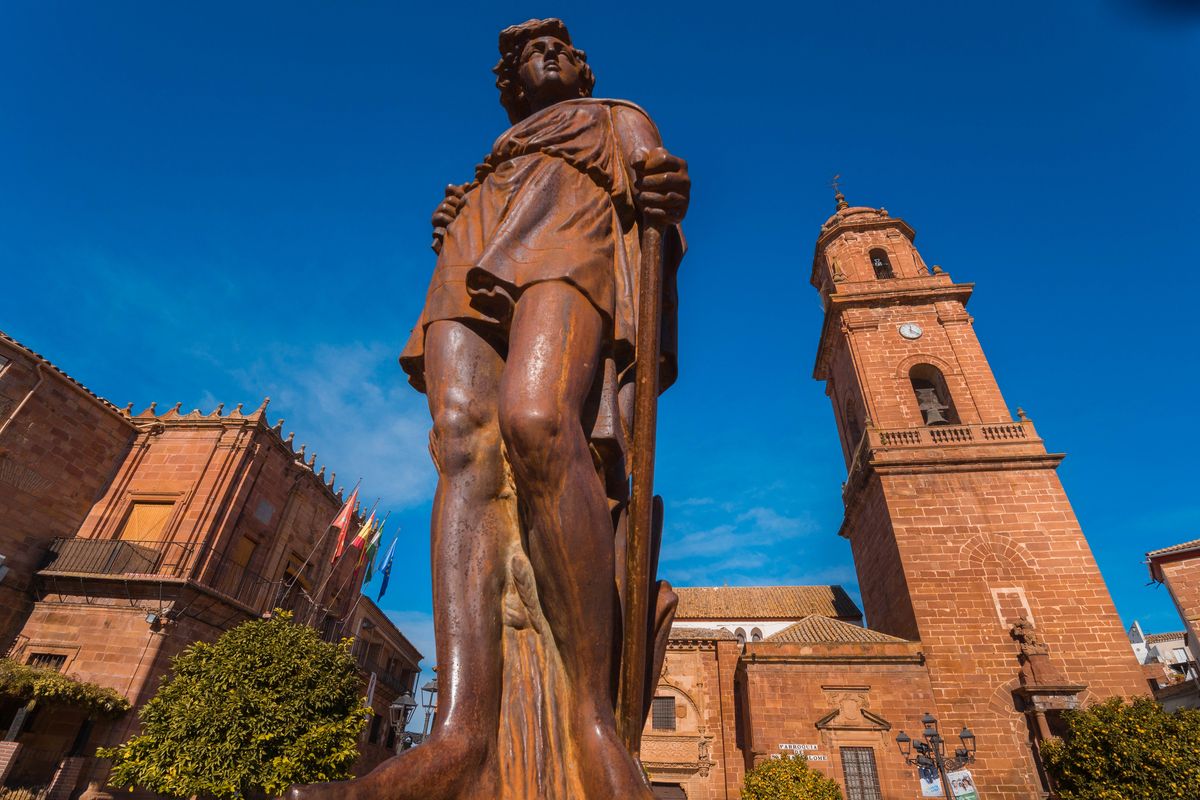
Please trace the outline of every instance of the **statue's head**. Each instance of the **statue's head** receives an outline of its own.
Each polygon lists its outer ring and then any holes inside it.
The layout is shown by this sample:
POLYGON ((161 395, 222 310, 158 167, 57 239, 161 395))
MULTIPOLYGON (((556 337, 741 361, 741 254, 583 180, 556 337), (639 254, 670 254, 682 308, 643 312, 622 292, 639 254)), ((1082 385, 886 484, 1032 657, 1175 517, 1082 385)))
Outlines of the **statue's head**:
POLYGON ((499 36, 500 60, 493 70, 497 76, 496 84, 500 92, 500 101, 508 113, 511 122, 516 123, 537 109, 564 100, 590 96, 595 82, 594 75, 586 62, 586 54, 572 45, 568 30, 562 20, 551 18, 543 20, 532 20, 504 29, 499 36))

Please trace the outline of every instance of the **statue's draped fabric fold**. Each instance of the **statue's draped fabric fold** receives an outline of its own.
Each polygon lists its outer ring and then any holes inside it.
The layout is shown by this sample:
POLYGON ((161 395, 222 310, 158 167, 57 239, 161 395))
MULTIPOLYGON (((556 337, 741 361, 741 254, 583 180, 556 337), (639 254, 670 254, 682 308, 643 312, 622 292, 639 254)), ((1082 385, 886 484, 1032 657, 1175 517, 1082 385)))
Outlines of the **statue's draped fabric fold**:
MULTIPOLYGON (((646 115, 640 108, 626 101, 586 98, 556 104, 521 121, 498 138, 465 196, 457 217, 447 230, 421 315, 399 360, 413 386, 424 392, 424 340, 426 327, 436 320, 456 320, 470 325, 504 351, 513 305, 527 286, 556 279, 576 286, 602 314, 608 329, 605 363, 596 395, 592 442, 608 444, 624 455, 631 392, 621 390, 633 361, 638 289, 639 227, 636 223, 633 173, 623 154, 614 117, 617 111, 646 115)), ((677 227, 670 231, 664 267, 661 386, 665 391, 676 376, 675 273, 684 247, 677 227)), ((624 471, 609 463, 610 476, 624 471)))

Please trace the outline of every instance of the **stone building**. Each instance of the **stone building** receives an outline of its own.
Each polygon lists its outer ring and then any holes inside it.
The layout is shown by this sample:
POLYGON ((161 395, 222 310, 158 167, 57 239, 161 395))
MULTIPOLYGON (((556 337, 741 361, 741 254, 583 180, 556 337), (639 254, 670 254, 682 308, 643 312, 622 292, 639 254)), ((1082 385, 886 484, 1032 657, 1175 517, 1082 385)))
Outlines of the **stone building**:
POLYGON ((1193 540, 1148 552, 1146 557, 1151 579, 1166 586, 1185 626, 1184 630, 1177 633, 1146 636, 1147 648, 1152 647, 1159 660, 1167 665, 1166 679, 1155 691, 1155 696, 1169 709, 1187 707, 1200 709, 1200 669, 1196 662, 1196 654, 1200 654, 1200 540, 1193 540))
MULTIPOLYGON (((0 340, 0 548, 9 570, 0 586, 5 600, 0 644, 15 661, 51 667, 71 677, 115 689, 138 707, 153 695, 172 658, 193 641, 211 641, 231 627, 283 607, 331 640, 355 635, 355 653, 377 714, 362 740, 360 771, 386 757, 390 740, 386 708, 397 695, 414 689, 421 655, 360 590, 363 575, 353 556, 333 563, 330 524, 344 502, 324 468, 316 469, 316 457, 266 421, 267 401, 257 408, 183 413, 179 404, 160 414, 153 405, 139 414, 115 408, 9 337, 0 340)), ((8 733, 0 751, 0 783, 54 786, 53 800, 67 797, 84 772, 102 771, 104 765, 84 759, 97 747, 122 742, 137 729, 134 712, 107 724, 93 723, 71 708, 47 708, 26 716, 11 702, 0 708, 8 733)))
MULTIPOLYGON (((661 797, 736 799, 746 769, 778 753, 797 752, 842 784, 847 800, 905 800, 921 796, 916 776, 894 745, 899 729, 918 737, 923 714, 932 712, 953 744, 964 725, 976 734, 977 761, 969 768, 986 800, 1034 800, 1050 791, 1039 758, 1039 743, 1056 732, 1061 710, 1106 697, 1147 695, 1150 689, 1056 472, 1063 455, 1049 452, 1025 413, 1010 414, 965 308, 974 288, 925 263, 914 245, 914 229, 882 209, 850 206, 839 193, 836 212, 820 227, 811 277, 826 312, 813 371, 831 399, 848 475, 841 489, 846 513, 839 533, 851 543, 867 624, 838 587, 680 588, 680 609, 643 747, 661 797), (780 599, 823 595, 831 601, 815 607, 780 599)), ((1191 574, 1200 575, 1200 541, 1151 554, 1151 574, 1168 583, 1189 626, 1200 620, 1200 598, 1191 574)))

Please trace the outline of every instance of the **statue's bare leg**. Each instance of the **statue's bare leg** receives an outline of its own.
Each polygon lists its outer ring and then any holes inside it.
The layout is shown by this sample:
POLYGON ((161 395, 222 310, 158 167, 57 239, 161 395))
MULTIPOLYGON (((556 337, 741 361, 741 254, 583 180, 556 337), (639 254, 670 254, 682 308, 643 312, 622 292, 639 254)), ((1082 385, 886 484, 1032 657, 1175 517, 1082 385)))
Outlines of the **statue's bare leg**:
POLYGON ((504 584, 503 525, 510 524, 498 496, 505 489, 497 414, 497 393, 503 362, 494 349, 468 327, 450 320, 431 323, 425 340, 427 393, 433 421, 431 448, 440 477, 432 512, 432 568, 439 690, 438 712, 433 732, 426 742, 386 761, 365 777, 347 782, 293 788, 291 800, 490 800, 498 795, 496 747, 501 690, 501 600, 504 584))
POLYGON ((544 611, 566 669, 574 701, 571 728, 589 799, 650 797, 636 766, 616 736, 610 684, 617 610, 612 522, 603 488, 592 459, 580 414, 594 380, 602 349, 603 319, 581 291, 564 282, 551 281, 528 287, 517 302, 509 340, 509 352, 500 389, 500 425, 528 522, 529 550, 544 611))

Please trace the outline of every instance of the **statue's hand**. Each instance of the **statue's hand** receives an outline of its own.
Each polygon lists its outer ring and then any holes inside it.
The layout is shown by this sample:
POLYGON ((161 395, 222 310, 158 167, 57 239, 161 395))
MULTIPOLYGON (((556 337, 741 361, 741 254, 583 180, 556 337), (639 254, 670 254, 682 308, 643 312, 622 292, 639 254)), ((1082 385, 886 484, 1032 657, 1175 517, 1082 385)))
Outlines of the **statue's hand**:
POLYGON ((451 184, 446 186, 445 197, 432 216, 431 221, 434 231, 433 250, 440 252, 442 242, 448 227, 455 219, 463 203, 469 184, 451 184))
POLYGON ((690 197, 690 182, 686 161, 670 154, 663 148, 657 147, 634 160, 633 165, 637 175, 636 188, 638 205, 651 223, 672 224, 680 222, 686 214, 690 197))

